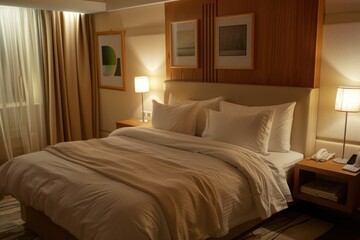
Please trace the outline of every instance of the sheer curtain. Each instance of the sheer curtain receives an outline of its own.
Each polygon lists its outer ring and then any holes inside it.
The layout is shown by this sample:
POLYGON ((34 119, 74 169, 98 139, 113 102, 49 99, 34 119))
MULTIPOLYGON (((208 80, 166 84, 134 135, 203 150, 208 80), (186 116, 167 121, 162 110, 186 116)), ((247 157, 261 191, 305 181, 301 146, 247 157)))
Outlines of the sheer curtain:
POLYGON ((0 113, 0 164, 13 157, 21 154, 41 150, 46 144, 46 132, 44 117, 43 90, 41 78, 38 29, 38 12, 35 10, 18 8, 4 7, 0 6, 0 113))
POLYGON ((48 128, 48 140, 51 145, 62 141, 69 141, 93 138, 98 136, 99 129, 98 112, 98 86, 94 50, 92 17, 89 15, 74 13, 50 11, 41 11, 41 31, 43 51, 43 73, 45 84, 46 112, 48 128))

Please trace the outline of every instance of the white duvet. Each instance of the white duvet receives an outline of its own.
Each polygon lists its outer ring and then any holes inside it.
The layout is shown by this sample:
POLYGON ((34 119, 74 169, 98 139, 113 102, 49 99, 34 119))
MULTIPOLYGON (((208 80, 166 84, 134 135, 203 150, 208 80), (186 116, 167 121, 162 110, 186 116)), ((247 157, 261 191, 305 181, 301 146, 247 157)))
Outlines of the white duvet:
MULTIPOLYGON (((12 194, 23 203, 43 212, 59 225, 66 229, 79 239, 171 239, 168 222, 160 205, 151 195, 109 178, 105 175, 80 165, 61 159, 46 151, 42 151, 18 157, 8 162, 0 168, 0 192, 12 194)), ((123 128, 115 131, 107 138, 101 140, 115 146, 119 146, 140 152, 144 154, 150 154, 196 170, 206 172, 219 183, 214 188, 218 197, 219 207, 222 213, 221 220, 221 229, 215 233, 203 233, 207 237, 217 237, 225 235, 230 228, 259 216, 265 218, 287 207, 287 201, 291 201, 291 195, 286 183, 284 172, 274 166, 271 162, 248 150, 232 145, 196 137, 147 128, 123 128)), ((206 220, 207 216, 205 212, 202 216, 198 216, 199 222, 206 220)))

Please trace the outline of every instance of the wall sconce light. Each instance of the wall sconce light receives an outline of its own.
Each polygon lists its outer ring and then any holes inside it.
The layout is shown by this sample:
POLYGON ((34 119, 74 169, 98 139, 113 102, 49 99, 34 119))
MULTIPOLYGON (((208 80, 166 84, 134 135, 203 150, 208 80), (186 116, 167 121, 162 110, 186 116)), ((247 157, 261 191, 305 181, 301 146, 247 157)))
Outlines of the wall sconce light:
POLYGON ((135 82, 134 80, 135 86, 135 92, 137 93, 141 93, 142 109, 142 119, 139 121, 142 122, 149 122, 147 121, 149 120, 145 119, 143 95, 143 93, 145 93, 149 92, 149 80, 147 76, 137 76, 139 77, 135 77, 135 82))
POLYGON ((345 161, 344 158, 345 144, 346 140, 347 120, 348 114, 349 112, 353 113, 358 112, 360 111, 360 87, 349 87, 339 86, 337 90, 336 100, 335 105, 335 110, 338 111, 344 112, 346 113, 345 117, 345 121, 344 136, 343 142, 342 159, 339 159, 345 161))

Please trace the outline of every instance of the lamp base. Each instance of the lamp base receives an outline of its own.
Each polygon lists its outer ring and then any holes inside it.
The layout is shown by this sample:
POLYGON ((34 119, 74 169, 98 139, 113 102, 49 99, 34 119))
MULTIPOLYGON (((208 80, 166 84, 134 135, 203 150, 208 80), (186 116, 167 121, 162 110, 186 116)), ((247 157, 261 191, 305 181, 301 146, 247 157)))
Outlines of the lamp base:
POLYGON ((137 121, 144 123, 146 123, 150 121, 146 119, 145 119, 140 119, 137 121))
POLYGON ((333 162, 339 163, 342 164, 346 164, 348 161, 348 159, 339 158, 335 158, 334 160, 333 158, 333 162))

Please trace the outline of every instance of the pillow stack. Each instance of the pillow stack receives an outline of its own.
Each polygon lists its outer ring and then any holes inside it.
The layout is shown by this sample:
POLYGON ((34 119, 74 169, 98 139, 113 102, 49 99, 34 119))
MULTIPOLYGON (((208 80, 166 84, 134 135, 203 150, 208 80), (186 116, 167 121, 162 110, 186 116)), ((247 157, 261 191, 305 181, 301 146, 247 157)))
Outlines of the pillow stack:
POLYGON ((262 154, 266 154, 269 152, 290 152, 290 142, 294 110, 296 103, 292 102, 278 105, 252 107, 226 102, 224 97, 219 97, 207 100, 197 101, 180 99, 170 93, 169 105, 160 104, 153 99, 153 113, 152 124, 154 128, 199 136, 225 142, 243 147, 262 154))
POLYGON ((164 130, 177 132, 191 135, 195 134, 196 121, 197 115, 196 108, 196 103, 188 103, 180 105, 166 105, 156 102, 158 101, 153 100, 152 126, 155 128, 164 130))
POLYGON ((269 140, 269 151, 274 152, 290 152, 290 142, 294 110, 296 103, 292 102, 278 105, 249 107, 247 106, 235 104, 227 102, 220 102, 220 111, 226 113, 249 114, 257 114, 263 111, 268 110, 275 110, 275 113, 269 140))
POLYGON ((276 110, 267 110, 254 114, 239 114, 218 112, 211 110, 207 110, 207 117, 206 126, 202 136, 205 137, 225 142, 244 147, 251 150, 264 154, 268 154, 268 147, 271 128, 276 110))
POLYGON ((211 99, 199 101, 190 100, 186 100, 180 99, 175 96, 171 94, 170 95, 169 100, 169 104, 172 105, 179 105, 186 104, 190 103, 197 104, 196 107, 195 111, 197 115, 195 136, 202 136, 203 131, 204 131, 206 119, 205 109, 209 109, 217 111, 219 111, 219 104, 220 102, 225 100, 225 98, 223 97, 219 97, 211 99))

